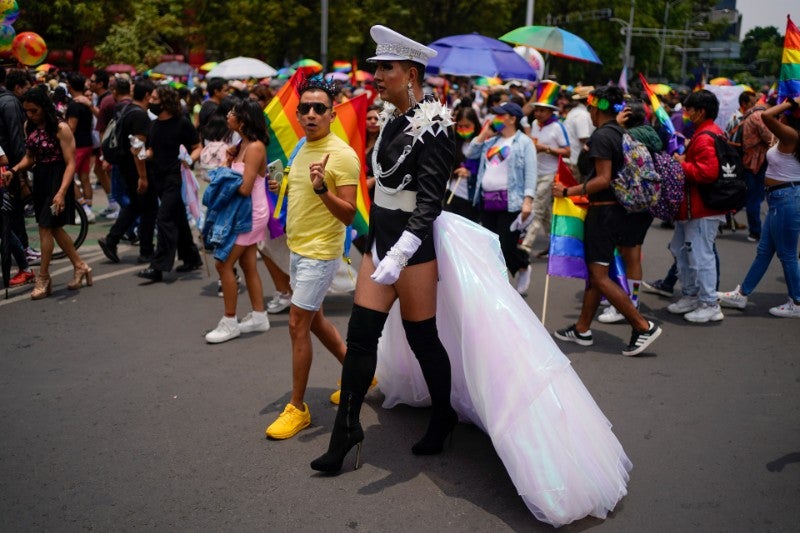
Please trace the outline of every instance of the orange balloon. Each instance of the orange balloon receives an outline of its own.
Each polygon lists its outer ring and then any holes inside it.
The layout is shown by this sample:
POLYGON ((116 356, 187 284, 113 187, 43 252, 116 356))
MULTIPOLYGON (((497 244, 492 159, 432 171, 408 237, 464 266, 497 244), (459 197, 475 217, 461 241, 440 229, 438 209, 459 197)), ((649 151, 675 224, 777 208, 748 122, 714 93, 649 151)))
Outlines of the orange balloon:
POLYGON ((47 47, 43 38, 34 32, 25 32, 17 34, 12 43, 12 55, 21 63, 28 66, 34 66, 44 61, 47 55, 47 47))

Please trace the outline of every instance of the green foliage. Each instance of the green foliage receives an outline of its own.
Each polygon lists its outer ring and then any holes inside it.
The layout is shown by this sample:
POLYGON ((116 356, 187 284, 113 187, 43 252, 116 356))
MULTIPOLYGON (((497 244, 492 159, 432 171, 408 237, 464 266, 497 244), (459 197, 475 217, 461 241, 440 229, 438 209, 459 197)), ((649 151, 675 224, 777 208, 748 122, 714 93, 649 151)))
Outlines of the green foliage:
POLYGON ((96 48, 98 55, 96 62, 100 65, 115 63, 124 63, 134 65, 140 70, 144 70, 158 63, 163 54, 175 51, 168 43, 179 41, 187 35, 187 29, 183 23, 184 11, 180 3, 168 0, 138 0, 130 6, 131 12, 124 18, 112 25, 107 36, 96 48))

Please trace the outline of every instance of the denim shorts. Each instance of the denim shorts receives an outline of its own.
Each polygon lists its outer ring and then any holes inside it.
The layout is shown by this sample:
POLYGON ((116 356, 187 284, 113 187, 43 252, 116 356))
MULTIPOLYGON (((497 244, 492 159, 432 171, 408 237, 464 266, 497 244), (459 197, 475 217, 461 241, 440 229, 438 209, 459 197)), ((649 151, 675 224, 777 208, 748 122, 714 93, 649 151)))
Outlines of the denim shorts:
POLYGON ((317 311, 321 306, 328 290, 332 283, 339 266, 339 258, 331 260, 320 260, 308 258, 295 253, 291 251, 290 264, 290 284, 293 291, 291 303, 299 308, 309 311, 317 311))

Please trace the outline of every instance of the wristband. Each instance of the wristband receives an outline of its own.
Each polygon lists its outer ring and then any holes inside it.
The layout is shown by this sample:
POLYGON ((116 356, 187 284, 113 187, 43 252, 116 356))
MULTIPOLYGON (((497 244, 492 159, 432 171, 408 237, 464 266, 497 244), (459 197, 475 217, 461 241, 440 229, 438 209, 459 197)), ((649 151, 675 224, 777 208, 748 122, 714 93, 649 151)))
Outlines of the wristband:
POLYGON ((324 194, 324 193, 328 192, 328 189, 326 184, 323 180, 322 188, 318 189, 314 188, 314 192, 318 195, 324 194))
POLYGON ((567 194, 568 187, 564 187, 562 191, 562 196, 563 198, 567 198, 568 196, 568 192, 567 194))
POLYGON ((582 195, 586 195, 587 193, 587 188, 588 180, 587 180, 583 182, 582 187, 582 195))

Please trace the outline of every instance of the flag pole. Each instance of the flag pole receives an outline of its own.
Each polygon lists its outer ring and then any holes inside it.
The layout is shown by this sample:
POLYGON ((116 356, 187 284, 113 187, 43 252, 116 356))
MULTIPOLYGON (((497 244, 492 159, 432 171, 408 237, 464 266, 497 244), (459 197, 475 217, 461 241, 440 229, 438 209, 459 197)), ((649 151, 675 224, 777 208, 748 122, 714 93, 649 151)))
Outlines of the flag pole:
POLYGON ((546 277, 544 289, 544 293, 543 308, 541 322, 544 327, 546 320, 546 315, 548 296, 549 291, 550 275, 547 273, 546 277))

